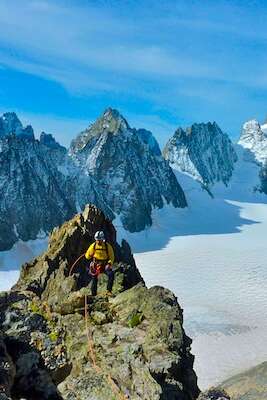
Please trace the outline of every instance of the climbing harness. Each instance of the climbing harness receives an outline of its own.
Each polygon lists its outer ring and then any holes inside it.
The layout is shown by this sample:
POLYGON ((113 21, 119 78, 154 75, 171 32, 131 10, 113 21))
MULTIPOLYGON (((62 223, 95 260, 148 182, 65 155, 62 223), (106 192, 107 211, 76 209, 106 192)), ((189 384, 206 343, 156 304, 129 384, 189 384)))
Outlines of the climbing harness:
POLYGON ((90 263, 90 273, 94 278, 96 275, 97 279, 99 275, 103 272, 104 272, 104 268, 102 264, 98 264, 94 261, 90 263))

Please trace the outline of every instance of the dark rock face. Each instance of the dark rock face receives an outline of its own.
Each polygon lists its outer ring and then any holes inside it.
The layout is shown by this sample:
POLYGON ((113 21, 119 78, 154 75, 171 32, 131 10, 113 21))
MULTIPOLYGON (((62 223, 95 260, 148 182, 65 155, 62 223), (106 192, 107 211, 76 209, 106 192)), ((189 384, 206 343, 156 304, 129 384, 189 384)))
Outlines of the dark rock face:
POLYGON ((108 400, 129 398, 133 400, 160 400, 164 399, 195 400, 199 393, 193 366, 194 357, 190 353, 191 340, 185 335, 183 328, 183 315, 176 298, 169 290, 157 286, 147 289, 134 262, 130 249, 126 242, 120 247, 116 242, 116 232, 111 222, 105 218, 104 214, 93 206, 88 206, 83 213, 76 216, 51 233, 48 249, 43 255, 23 266, 19 281, 10 292, 0 294, 0 317, 1 327, 0 354, 0 366, 7 362, 8 366, 1 378, 6 395, 14 399, 21 398, 46 400, 53 399, 108 400), (83 261, 69 277, 69 270, 75 259, 84 252, 92 241, 94 232, 103 229, 109 241, 116 250, 115 273, 113 297, 107 297, 105 293, 106 281, 105 273, 100 275, 98 297, 90 297, 90 289, 86 286, 78 289, 78 269, 86 269, 83 261), (125 263, 126 258, 131 264, 125 263))
POLYGON ((231 400, 229 395, 225 391, 221 389, 212 388, 207 391, 202 393, 201 393, 197 400, 231 400))
POLYGON ((265 163, 262 167, 259 174, 260 182, 260 190, 266 194, 267 194, 267 163, 265 163))
POLYGON ((8 113, 4 113, 2 117, 0 117, 0 138, 12 134, 19 136, 25 137, 29 139, 34 140, 34 133, 32 127, 29 125, 24 128, 21 122, 18 118, 16 114, 13 112, 6 112, 8 113))
POLYGON ((131 129, 126 121, 116 110, 108 109, 96 122, 73 141, 68 155, 65 148, 57 143, 51 134, 42 133, 39 141, 34 139, 32 127, 23 128, 15 113, 4 114, 0 121, 0 239, 0 251, 8 249, 19 239, 26 240, 35 239, 39 231, 47 233, 54 227, 64 222, 87 204, 92 203, 102 209, 109 218, 114 219, 118 214, 124 227, 132 232, 141 230, 152 224, 151 213, 153 208, 163 208, 164 202, 172 204, 176 207, 186 207, 186 202, 184 194, 171 169, 161 155, 156 141, 150 131, 131 129))
POLYGON ((44 132, 42 132, 40 136, 40 143, 44 145, 53 149, 64 150, 66 151, 66 149, 57 142, 56 141, 52 134, 48 134, 44 132))
POLYGON ((163 152, 164 156, 170 163, 173 168, 187 173, 207 187, 217 182, 228 183, 232 175, 234 164, 237 160, 237 156, 233 146, 227 134, 223 133, 217 123, 195 124, 185 130, 178 128, 174 135, 167 144, 163 152))
POLYGON ((11 395, 10 390, 14 383, 15 373, 15 367, 11 358, 9 354, 8 353, 2 332, 0 330, 0 396, 2 392, 2 394, 6 396, 7 399, 10 395, 11 395))
POLYGON ((55 226, 61 224, 63 220, 70 218, 75 213, 75 208, 65 193, 68 185, 63 175, 57 168, 55 164, 55 158, 58 159, 58 155, 56 151, 52 151, 35 140, 28 140, 23 137, 14 135, 9 135, 0 139, 0 163, 1 167, 0 174, 0 250, 4 250, 11 247, 18 238, 25 240, 35 239, 40 231, 48 232, 55 226))
MULTIPOLYGON (((136 130, 130 128, 126 120, 116 110, 107 109, 97 121, 73 141, 70 148, 69 155, 84 173, 91 176, 92 180, 96 183, 96 188, 103 187, 97 191, 103 196, 96 203, 109 217, 111 212, 120 215, 123 226, 131 232, 143 230, 147 226, 152 225, 151 214, 152 208, 163 208, 163 199, 177 207, 186 207, 185 196, 172 171, 163 158, 159 155, 155 156, 156 149, 152 151, 150 145, 140 138, 136 130)), ((84 207, 84 201, 80 196, 80 206, 84 207)))
POLYGON ((159 156, 161 156, 161 151, 159 147, 158 143, 151 132, 145 129, 138 129, 136 132, 139 137, 150 147, 150 149, 154 155, 159 156))

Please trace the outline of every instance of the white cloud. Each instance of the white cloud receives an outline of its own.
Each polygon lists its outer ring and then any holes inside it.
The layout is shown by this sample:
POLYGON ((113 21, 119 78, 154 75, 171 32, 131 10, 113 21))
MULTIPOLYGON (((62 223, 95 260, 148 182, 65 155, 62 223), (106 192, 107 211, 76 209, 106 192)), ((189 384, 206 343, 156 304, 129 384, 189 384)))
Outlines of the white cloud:
MULTIPOLYGON (((186 122, 207 118, 216 118, 223 113, 226 121, 230 113, 241 113, 241 108, 259 109, 260 98, 249 96, 249 91, 267 89, 267 56, 261 47, 266 33, 264 13, 257 6, 247 12, 243 8, 223 0, 216 4, 212 1, 205 2, 205 6, 189 0, 159 2, 150 0, 140 3, 133 0, 129 6, 129 1, 110 1, 92 2, 75 0, 29 0, 25 2, 18 0, 1 0, 0 5, 0 66, 15 69, 59 83, 72 94, 85 96, 87 100, 95 95, 102 96, 102 104, 109 98, 119 105, 130 104, 131 100, 139 104, 145 103, 150 105, 149 112, 138 117, 128 116, 130 123, 137 127, 143 127, 152 130, 161 143, 165 142, 165 132, 171 135, 176 127, 157 116, 157 110, 167 109, 173 115, 177 115, 177 126, 181 109, 186 122)), ((54 116, 31 115, 31 120, 42 130, 61 131, 60 141, 66 144, 78 131, 87 125, 74 120, 58 119, 54 116)), ((243 116, 248 110, 243 110, 243 116)), ((169 121, 174 118, 165 118, 169 121)))
MULTIPOLYGON (((209 52, 201 54, 196 44, 189 41, 187 47, 182 43, 187 41, 188 29, 205 29, 209 31, 232 31, 230 27, 221 23, 215 23, 206 19, 197 20, 184 18, 185 13, 180 17, 173 11, 172 18, 154 14, 152 9, 150 20, 146 11, 143 18, 134 20, 130 14, 121 16, 115 7, 93 7, 91 3, 82 3, 88 6, 78 6, 79 2, 68 2, 68 7, 64 2, 38 1, 23 2, 16 0, 11 2, 4 0, 0 5, 0 46, 2 47, 1 64, 19 70, 57 81, 69 90, 87 93, 89 89, 113 91, 121 85, 120 90, 125 90, 123 79, 140 79, 153 80, 155 84, 163 80, 175 83, 178 78, 233 81, 247 84, 250 60, 247 61, 248 67, 228 63, 228 49, 218 49, 214 55, 209 52), (120 79, 112 81, 112 74, 121 75, 120 79), (159 16, 158 24, 152 19, 159 16)), ((254 65, 257 77, 261 76, 265 66, 254 65)), ((251 79, 255 85, 259 85, 259 77, 256 82, 251 79)), ((234 51, 230 56, 234 56, 234 51)))

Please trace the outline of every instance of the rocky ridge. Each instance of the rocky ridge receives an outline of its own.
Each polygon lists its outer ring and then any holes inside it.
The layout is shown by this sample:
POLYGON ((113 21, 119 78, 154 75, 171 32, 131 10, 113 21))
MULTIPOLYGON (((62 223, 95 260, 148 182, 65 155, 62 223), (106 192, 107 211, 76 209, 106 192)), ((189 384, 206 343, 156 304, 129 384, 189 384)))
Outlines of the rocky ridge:
POLYGON ((267 159, 267 135, 261 127, 261 126, 257 120, 250 120, 244 124, 242 130, 238 143, 241 146, 245 149, 247 149, 246 156, 248 160, 256 162, 260 164, 264 164, 267 159))
POLYGON ((36 239, 41 232, 49 232, 56 225, 61 224, 63 220, 70 218, 75 212, 75 208, 73 202, 66 196, 66 192, 70 189, 70 183, 60 171, 58 167, 64 158, 65 150, 52 149, 41 143, 37 140, 14 135, 9 135, 0 138, 0 163, 1 167, 0 178, 0 250, 8 249, 19 239, 26 241, 32 239, 36 239))
POLYGON ((24 128, 21 122, 18 118, 16 114, 13 112, 6 112, 8 113, 4 113, 2 117, 0 117, 0 138, 8 135, 13 134, 17 136, 25 137, 29 139, 34 140, 34 134, 33 129, 31 125, 29 125, 24 128))
POLYGON ((182 311, 173 293, 168 290, 158 286, 147 289, 135 264, 128 244, 124 240, 120 246, 116 241, 116 232, 111 222, 94 206, 87 206, 84 211, 51 232, 48 249, 44 254, 23 266, 19 280, 10 292, 0 293, 0 320, 1 324, 0 345, 0 371, 1 399, 35 399, 101 400, 126 399, 161 400, 165 399, 190 400, 196 399, 199 393, 193 368, 194 357, 190 354, 191 341, 184 332, 182 311), (92 298, 87 283, 85 266, 82 260, 73 274, 69 275, 70 267, 80 254, 84 253, 89 244, 93 241, 93 234, 101 227, 113 245, 116 255, 115 270, 114 297, 105 296, 106 275, 100 276, 98 297, 92 298), (88 305, 86 322, 84 316, 86 303, 88 305))
POLYGON ((266 125, 261 126, 259 122, 255 119, 249 121, 244 124, 238 143, 244 150, 243 155, 243 159, 248 162, 252 162, 259 165, 259 170, 260 190, 266 194, 267 194, 267 134, 266 125))
POLYGON ((26 241, 37 237, 40 232, 46 234, 54 227, 62 223, 84 207, 89 202, 98 205, 111 220, 118 216, 124 228, 132 232, 139 231, 152 224, 151 214, 153 208, 161 208, 167 203, 177 207, 186 207, 185 196, 171 169, 161 155, 158 145, 151 132, 145 130, 130 128, 127 122, 116 110, 107 109, 100 118, 73 141, 68 152, 50 134, 42 133, 39 140, 34 139, 34 135, 26 132, 33 132, 31 127, 23 128, 15 113, 6 113, 0 120, 0 161, 1 165, 0 178, 0 251, 8 249, 19 239, 26 241))
POLYGON ((163 153, 164 157, 169 161, 172 168, 188 174, 205 186, 208 187, 218 182, 223 182, 226 186, 232 175, 234 169, 234 165, 237 160, 237 156, 233 146, 227 134, 224 133, 215 122, 211 123, 206 123, 194 124, 186 129, 178 128, 165 147, 163 153))
POLYGON ((225 389, 230 395, 232 400, 265 400, 267 397, 267 362, 263 363, 229 379, 222 383, 220 387, 225 389))
MULTIPOLYGON (((92 125, 78 136, 71 144, 69 154, 78 168, 82 170, 85 176, 90 176, 99 188, 100 184, 103 191, 97 190, 97 194, 101 193, 102 199, 95 198, 93 202, 99 206, 110 218, 119 215, 123 225, 128 231, 133 232, 139 231, 152 224, 151 213, 153 208, 163 208, 164 202, 177 207, 183 207, 187 206, 184 194, 171 169, 161 155, 158 145, 150 132, 143 130, 131 129, 127 122, 119 112, 110 108, 92 125)), ((78 202, 82 208, 86 200, 79 194, 78 202)), ((81 176, 79 186, 83 186, 84 176, 81 176)))

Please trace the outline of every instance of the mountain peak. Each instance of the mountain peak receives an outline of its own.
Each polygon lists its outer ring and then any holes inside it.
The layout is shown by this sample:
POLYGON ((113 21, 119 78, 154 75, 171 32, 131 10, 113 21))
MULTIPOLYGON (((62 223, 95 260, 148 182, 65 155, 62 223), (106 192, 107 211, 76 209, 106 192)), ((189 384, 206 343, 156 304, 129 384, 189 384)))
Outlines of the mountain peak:
POLYGON ((237 156, 229 137, 220 128, 215 121, 206 123, 196 123, 186 129, 178 128, 175 132, 174 136, 169 140, 163 152, 164 156, 171 164, 173 168, 191 175, 195 179, 199 181, 206 186, 212 185, 217 182, 222 182, 226 185, 232 174, 234 168, 234 164, 237 160, 237 156))
POLYGON ((53 135, 51 134, 46 133, 43 131, 40 136, 40 143, 52 149, 64 149, 65 151, 65 147, 60 145, 55 139, 53 135))
POLYGON ((251 120, 244 123, 243 127, 239 141, 239 144, 246 145, 245 147, 247 147, 261 141, 266 140, 266 136, 262 129, 260 124, 255 118, 251 120))
MULTIPOLYGON (((31 399, 90 399, 104 400, 111 399, 197 399, 199 392, 196 375, 193 368, 194 358, 190 352, 191 340, 184 331, 182 310, 175 296, 171 291, 160 286, 146 287, 134 260, 129 244, 123 239, 120 246, 116 241, 116 229, 103 213, 93 205, 87 205, 84 212, 76 215, 60 227, 54 229, 50 235, 48 249, 42 255, 23 265, 19 280, 12 290, 2 295, 0 314, 1 326, 0 346, 1 388, 8 394, 15 391, 19 398, 25 397, 25 393, 31 393, 31 399), (92 297, 83 263, 78 264, 76 260, 80 254, 85 253, 89 245, 94 242, 94 234, 101 226, 110 245, 116 250, 116 261, 113 265, 114 281, 112 298, 107 297, 105 274, 99 275, 97 296, 92 297), (89 326, 85 327, 82 312, 85 303, 85 318, 87 318, 87 301, 89 326), (85 332, 93 345, 89 352, 85 332), (19 352, 14 352, 14 348, 19 348, 19 352), (14 307, 19 302, 19 309, 14 307), (4 371, 3 365, 9 366, 4 371), (164 378, 160 377, 164 370, 164 378)), ((1 396, 6 399, 11 397, 1 396)))
POLYGON ((110 107, 108 107, 103 113, 103 117, 111 117, 115 118, 115 119, 120 117, 121 115, 117 109, 114 109, 110 107))
POLYGON ((34 134, 33 129, 31 125, 27 125, 24 129, 21 122, 17 116, 15 112, 5 112, 0 119, 0 137, 3 136, 7 136, 13 134, 17 136, 25 137, 30 139, 34 139, 34 134))
POLYGON ((110 108, 109 106, 104 112, 98 119, 94 125, 98 123, 98 128, 102 127, 102 129, 112 133, 118 133, 118 131, 122 131, 130 128, 128 123, 124 117, 120 114, 118 110, 110 108))
POLYGON ((15 112, 5 112, 2 117, 3 120, 7 122, 10 121, 15 122, 21 125, 22 127, 22 124, 18 117, 17 116, 15 112))
POLYGON ((71 155, 83 150, 92 140, 96 140, 108 134, 112 134, 115 135, 120 134, 123 132, 131 132, 131 128, 125 118, 115 109, 108 107, 100 116, 96 121, 83 131, 71 142, 70 151, 69 151, 71 155))
POLYGON ((258 163, 263 164, 267 161, 267 135, 265 130, 265 126, 262 127, 259 122, 255 119, 248 121, 243 125, 243 127, 238 144, 243 147, 246 151, 245 156, 246 160, 255 161, 258 163))
POLYGON ((20 120, 18 118, 15 112, 5 112, 0 119, 0 136, 5 136, 11 134, 17 134, 22 128, 22 124, 20 120))

